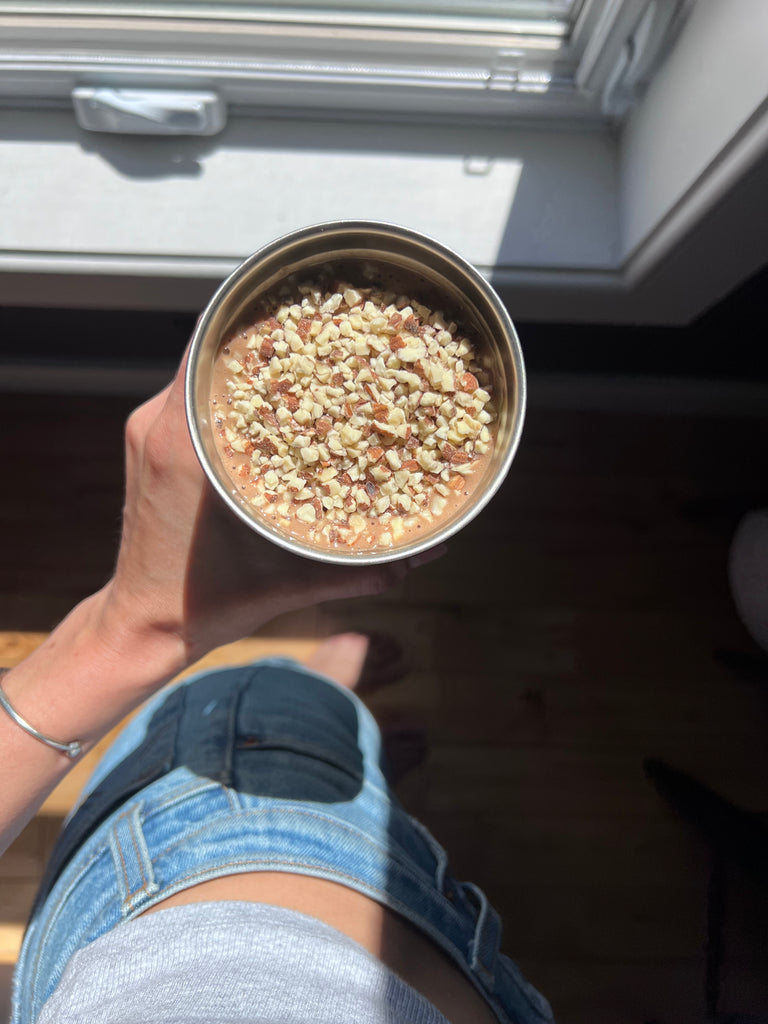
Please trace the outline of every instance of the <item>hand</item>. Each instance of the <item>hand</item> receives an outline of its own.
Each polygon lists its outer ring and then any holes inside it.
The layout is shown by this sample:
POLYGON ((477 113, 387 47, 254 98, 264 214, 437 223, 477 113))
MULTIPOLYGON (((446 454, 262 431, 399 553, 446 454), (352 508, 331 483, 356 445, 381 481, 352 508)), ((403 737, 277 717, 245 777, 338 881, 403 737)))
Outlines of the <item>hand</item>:
MULTIPOLYGON (((86 752, 123 717, 177 673, 217 645, 245 636, 277 614, 322 600, 375 593, 403 578, 409 566, 435 558, 440 548, 412 560, 378 567, 354 568, 334 566, 297 557, 261 538, 228 511, 209 487, 195 455, 187 429, 183 396, 184 361, 172 385, 131 414, 126 431, 126 492, 122 538, 114 576, 102 590, 79 603, 35 651, 4 676, 3 685, 11 705, 45 735, 66 740, 78 739, 86 752)), ((0 717, 0 770, 5 786, 0 808, 0 854, 72 765, 65 756, 28 735, 4 713, 0 717)))
POLYGON ((207 482, 194 451, 188 431, 184 405, 185 356, 174 382, 132 413, 126 428, 126 492, 123 532, 115 575, 108 592, 106 620, 111 628, 128 629, 146 642, 162 638, 175 644, 180 669, 214 647, 241 638, 278 614, 325 600, 378 593, 404 578, 408 568, 442 554, 442 548, 416 559, 367 568, 330 565, 293 555, 252 531, 226 508, 207 482))

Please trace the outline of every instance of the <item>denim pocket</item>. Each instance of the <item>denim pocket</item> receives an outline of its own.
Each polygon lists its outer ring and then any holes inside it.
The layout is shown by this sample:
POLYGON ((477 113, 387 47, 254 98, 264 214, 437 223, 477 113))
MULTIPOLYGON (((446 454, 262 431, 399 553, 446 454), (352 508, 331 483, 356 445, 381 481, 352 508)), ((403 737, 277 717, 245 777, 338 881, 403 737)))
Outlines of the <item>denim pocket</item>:
POLYGON ((363 762, 361 753, 356 750, 356 756, 341 757, 334 748, 303 741, 294 736, 258 735, 251 734, 236 739, 232 763, 232 785, 238 792, 266 798, 334 804, 351 802, 359 795, 363 784, 363 762))
POLYGON ((364 776, 364 759, 358 741, 360 723, 356 706, 348 696, 330 685, 319 685, 316 679, 289 666, 268 664, 258 668, 247 690, 242 693, 237 709, 233 742, 232 783, 238 791, 271 798, 327 803, 350 802, 361 792, 364 776))

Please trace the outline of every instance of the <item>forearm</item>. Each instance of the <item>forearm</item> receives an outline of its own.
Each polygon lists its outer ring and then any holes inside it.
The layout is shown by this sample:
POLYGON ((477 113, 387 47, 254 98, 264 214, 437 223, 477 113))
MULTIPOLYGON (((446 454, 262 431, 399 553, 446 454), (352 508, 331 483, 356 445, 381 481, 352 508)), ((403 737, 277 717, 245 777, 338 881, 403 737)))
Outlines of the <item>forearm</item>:
MULTIPOLYGON (((170 386, 131 414, 126 429, 126 494, 121 543, 114 578, 103 590, 79 604, 38 650, 3 678, 2 685, 14 710, 43 735, 64 742, 79 740, 86 752, 114 725, 187 665, 214 648, 250 634, 274 616, 321 601, 377 593, 405 577, 406 571, 435 555, 431 553, 385 566, 352 567, 328 565, 294 556, 258 536, 224 509, 208 486, 192 447, 184 417, 183 366, 170 386)), ((72 765, 68 757, 29 735, 0 708, 0 766, 4 794, 0 808, 0 854, 5 849, 72 765)))
MULTIPOLYGON (((185 666, 181 646, 172 636, 148 632, 141 636, 115 618, 109 586, 79 604, 36 651, 0 679, 12 708, 44 735, 64 742, 80 740, 85 753, 118 722, 185 666)), ((6 849, 73 765, 71 759, 29 735, 0 708, 0 765, 4 794, 0 808, 0 855, 6 849)))

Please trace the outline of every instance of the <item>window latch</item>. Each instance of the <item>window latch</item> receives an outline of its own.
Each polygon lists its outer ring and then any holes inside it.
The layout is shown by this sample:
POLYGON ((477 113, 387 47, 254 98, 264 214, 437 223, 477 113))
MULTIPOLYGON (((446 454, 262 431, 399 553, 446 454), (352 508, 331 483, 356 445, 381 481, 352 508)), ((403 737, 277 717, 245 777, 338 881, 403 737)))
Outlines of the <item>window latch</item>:
POLYGON ((87 131, 126 134, 165 135, 215 135, 224 128, 226 121, 226 108, 222 99, 214 92, 202 91, 109 88, 105 87, 77 87, 72 92, 72 99, 78 124, 87 131))

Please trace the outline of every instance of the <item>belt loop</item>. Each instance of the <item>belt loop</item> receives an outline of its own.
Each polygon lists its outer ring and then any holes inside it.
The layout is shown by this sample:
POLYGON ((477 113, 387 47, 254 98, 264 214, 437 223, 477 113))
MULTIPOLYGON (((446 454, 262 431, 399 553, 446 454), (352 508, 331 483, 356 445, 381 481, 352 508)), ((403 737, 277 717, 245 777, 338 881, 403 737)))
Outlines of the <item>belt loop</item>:
POLYGON ((434 858, 434 882, 437 890, 445 896, 447 884, 447 876, 449 861, 448 855, 446 851, 423 824, 415 818, 408 815, 408 825, 421 836, 434 858))
POLYGON ((474 883, 462 883, 463 888, 471 903, 475 903, 477 910, 477 918, 475 930, 470 950, 470 963, 473 971, 481 981, 486 990, 492 992, 495 987, 495 974, 496 962, 499 955, 502 928, 499 915, 489 903, 484 893, 474 883))
POLYGON ((127 917, 159 890, 154 874, 151 858, 143 833, 141 822, 142 803, 135 803, 127 813, 119 817, 109 836, 110 845, 117 881, 122 903, 122 917, 127 917))
POLYGON ((183 704, 184 686, 173 689, 155 711, 141 743, 101 779, 85 800, 69 818, 49 860, 32 910, 33 916, 41 906, 69 861, 81 846, 107 818, 131 797, 172 769, 178 726, 183 704))

